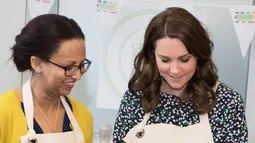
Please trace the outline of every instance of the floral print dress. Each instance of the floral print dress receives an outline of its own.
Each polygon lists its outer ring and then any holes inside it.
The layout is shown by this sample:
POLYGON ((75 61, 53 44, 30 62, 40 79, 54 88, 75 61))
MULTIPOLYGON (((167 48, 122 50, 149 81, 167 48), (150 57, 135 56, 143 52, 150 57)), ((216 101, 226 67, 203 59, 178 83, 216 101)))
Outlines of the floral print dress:
MULTIPOLYGON (((213 109, 209 114, 209 122, 211 126, 211 130, 213 137, 214 143, 247 143, 248 136, 248 132, 244 109, 243 100, 240 94, 233 90, 223 83, 220 83, 218 87, 216 92, 217 98, 217 103, 213 109)), ((157 108, 152 111, 150 118, 147 124, 151 124, 164 123, 171 124, 183 127, 189 126, 194 124, 199 123, 199 116, 192 108, 191 104, 187 102, 185 105, 180 106, 179 101, 180 101, 179 97, 172 95, 164 93, 160 93, 159 102, 157 108)), ((122 99, 120 107, 117 116, 114 127, 113 136, 113 143, 120 143, 124 142, 122 140, 128 132, 129 130, 142 121, 145 113, 143 111, 141 106, 140 99, 138 96, 132 94, 131 92, 127 91, 122 99)))

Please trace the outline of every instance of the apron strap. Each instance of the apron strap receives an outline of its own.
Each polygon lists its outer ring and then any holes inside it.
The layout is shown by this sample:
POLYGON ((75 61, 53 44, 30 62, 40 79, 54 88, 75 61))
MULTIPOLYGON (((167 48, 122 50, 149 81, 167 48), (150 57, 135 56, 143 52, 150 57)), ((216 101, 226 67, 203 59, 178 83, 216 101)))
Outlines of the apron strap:
POLYGON ((208 120, 209 122, 208 114, 207 113, 203 113, 205 114, 199 115, 200 123, 204 124, 209 123, 208 120))
POLYGON ((68 117, 73 127, 76 138, 79 143, 85 143, 84 135, 83 134, 73 114, 69 106, 65 100, 66 99, 62 96, 60 97, 63 105, 66 111, 68 117))
POLYGON ((202 115, 199 115, 200 120, 200 124, 201 124, 208 129, 205 131, 208 131, 211 136, 211 138, 213 138, 211 130, 211 126, 209 121, 209 117, 208 113, 206 113, 202 115))
POLYGON ((26 114, 26 119, 28 127, 28 131, 27 135, 29 141, 37 139, 36 138, 36 134, 34 130, 33 125, 34 110, 32 96, 30 80, 29 78, 24 85, 22 87, 23 102, 25 114, 26 114))
POLYGON ((144 120, 143 118, 142 122, 140 122, 137 126, 137 133, 142 132, 144 128, 147 123, 148 119, 149 120, 151 113, 146 113, 144 116, 144 120))
MULTIPOLYGON (((26 119, 28 127, 28 132, 26 136, 26 137, 28 140, 29 141, 36 140, 36 133, 34 130, 34 119, 33 121, 34 115, 34 109, 32 92, 30 80, 32 79, 28 79, 22 87, 23 102, 24 106, 24 110, 26 115, 26 119)), ((70 108, 66 102, 63 96, 60 96, 61 100, 64 107, 71 123, 73 127, 76 138, 76 140, 80 143, 84 143, 84 136, 72 112, 70 108)))

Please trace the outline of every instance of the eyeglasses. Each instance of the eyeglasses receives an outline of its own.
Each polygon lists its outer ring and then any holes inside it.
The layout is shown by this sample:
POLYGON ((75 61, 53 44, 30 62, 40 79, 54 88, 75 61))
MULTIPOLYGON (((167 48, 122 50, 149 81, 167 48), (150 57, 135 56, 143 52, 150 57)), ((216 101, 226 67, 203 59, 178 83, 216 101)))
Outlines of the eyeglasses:
POLYGON ((86 59, 85 59, 84 63, 80 64, 79 66, 75 65, 73 65, 65 67, 62 66, 48 60, 47 62, 48 62, 65 70, 65 75, 70 77, 76 74, 79 69, 80 71, 80 73, 83 74, 88 70, 92 62, 90 60, 86 59))

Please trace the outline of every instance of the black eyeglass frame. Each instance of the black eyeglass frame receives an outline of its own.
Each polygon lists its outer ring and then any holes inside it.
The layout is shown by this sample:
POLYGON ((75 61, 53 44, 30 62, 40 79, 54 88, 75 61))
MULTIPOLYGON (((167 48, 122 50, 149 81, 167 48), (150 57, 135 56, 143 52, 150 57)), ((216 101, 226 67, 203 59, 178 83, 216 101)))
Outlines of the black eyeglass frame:
POLYGON ((48 60, 46 61, 60 68, 64 69, 65 73, 66 76, 70 77, 76 74, 79 69, 80 71, 80 73, 83 74, 88 71, 89 68, 92 62, 90 60, 86 59, 85 60, 82 64, 78 65, 80 66, 74 65, 73 65, 65 67, 60 65, 48 60), (76 71, 75 69, 74 72, 70 75, 66 74, 69 67, 70 68, 71 67, 76 67, 76 71), (86 67, 86 70, 85 68, 83 73, 82 71, 82 67, 86 67), (88 66, 85 66, 86 65, 88 66))

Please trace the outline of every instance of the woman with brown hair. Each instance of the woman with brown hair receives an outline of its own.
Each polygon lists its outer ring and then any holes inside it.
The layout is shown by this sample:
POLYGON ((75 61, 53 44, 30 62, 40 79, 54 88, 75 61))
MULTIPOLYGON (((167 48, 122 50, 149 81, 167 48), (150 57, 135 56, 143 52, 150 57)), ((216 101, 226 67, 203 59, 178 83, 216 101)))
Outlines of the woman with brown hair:
POLYGON ((207 32, 199 21, 191 14, 187 11, 181 8, 176 8, 172 7, 165 10, 153 18, 146 30, 143 47, 136 57, 134 64, 135 69, 128 85, 129 89, 125 94, 122 100, 114 127, 113 138, 114 143, 126 142, 129 143, 153 143, 157 142, 162 143, 170 142, 181 143, 238 143, 247 142, 248 133, 247 128, 243 103, 241 95, 223 83, 219 82, 216 67, 212 60, 213 43, 211 41, 207 32))

